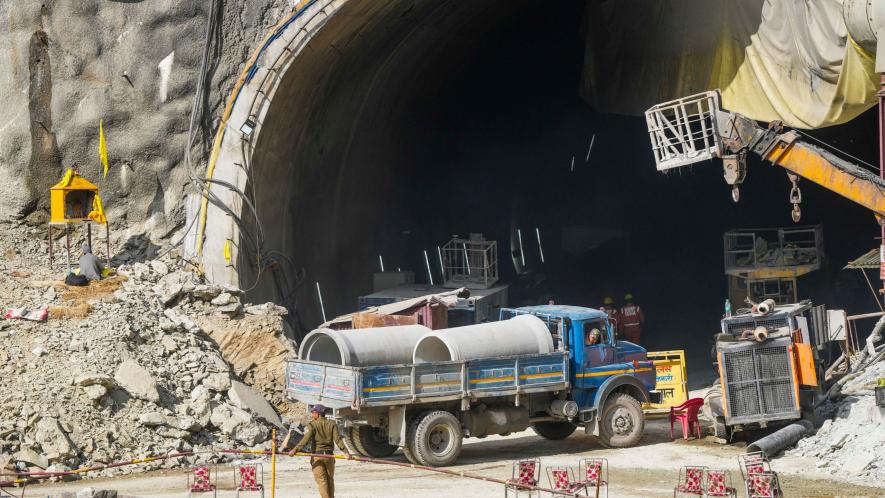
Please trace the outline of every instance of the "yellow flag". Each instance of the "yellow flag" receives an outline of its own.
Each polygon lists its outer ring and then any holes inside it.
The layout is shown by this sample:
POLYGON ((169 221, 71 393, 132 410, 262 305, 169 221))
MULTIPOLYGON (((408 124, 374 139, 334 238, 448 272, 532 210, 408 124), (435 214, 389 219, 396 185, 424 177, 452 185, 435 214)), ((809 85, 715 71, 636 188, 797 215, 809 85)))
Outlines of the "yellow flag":
POLYGON ((103 120, 100 120, 100 129, 99 150, 99 154, 101 163, 104 169, 104 178, 106 178, 108 171, 108 161, 106 141, 105 136, 103 130, 103 120))

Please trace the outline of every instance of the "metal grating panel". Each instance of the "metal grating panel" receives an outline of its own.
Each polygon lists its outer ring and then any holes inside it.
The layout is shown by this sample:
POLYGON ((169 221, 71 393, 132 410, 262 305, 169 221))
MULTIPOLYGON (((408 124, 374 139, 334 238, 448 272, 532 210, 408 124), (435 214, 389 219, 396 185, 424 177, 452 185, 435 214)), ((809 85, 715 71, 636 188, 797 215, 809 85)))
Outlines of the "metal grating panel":
POLYGON ((781 418, 794 413, 796 409, 790 360, 789 339, 783 339, 760 345, 752 343, 738 344, 723 350, 723 373, 728 403, 728 419, 747 422, 781 418))
POLYGON ((735 320, 727 322, 728 334, 739 337, 744 332, 749 330, 751 331, 760 325, 770 329, 774 329, 782 327, 789 326, 789 316, 785 314, 778 316, 752 317, 745 320, 735 320))

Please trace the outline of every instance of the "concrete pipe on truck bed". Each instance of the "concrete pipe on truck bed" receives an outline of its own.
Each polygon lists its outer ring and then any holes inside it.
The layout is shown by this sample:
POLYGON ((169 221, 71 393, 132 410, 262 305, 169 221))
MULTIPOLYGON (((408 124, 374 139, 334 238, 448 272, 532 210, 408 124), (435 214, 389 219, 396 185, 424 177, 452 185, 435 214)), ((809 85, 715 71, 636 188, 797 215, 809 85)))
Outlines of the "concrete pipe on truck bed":
POLYGON ((544 354, 554 351, 551 333, 543 321, 533 315, 519 315, 507 320, 432 331, 421 337, 414 349, 413 359, 415 363, 463 360, 527 354, 544 354))
POLYGON ((305 336, 299 350, 299 357, 305 360, 357 367, 383 365, 407 364, 411 362, 414 349, 420 338, 431 330, 427 327, 419 325, 408 325, 347 330, 318 329, 305 336))

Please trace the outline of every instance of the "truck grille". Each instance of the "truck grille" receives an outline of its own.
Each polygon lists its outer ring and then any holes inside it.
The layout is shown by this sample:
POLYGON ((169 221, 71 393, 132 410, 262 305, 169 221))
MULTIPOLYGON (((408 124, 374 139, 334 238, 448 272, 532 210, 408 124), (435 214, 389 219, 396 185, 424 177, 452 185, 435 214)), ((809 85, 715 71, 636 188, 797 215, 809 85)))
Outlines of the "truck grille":
POLYGON ((798 416, 794 393, 788 338, 781 338, 761 344, 749 342, 726 344, 721 344, 723 379, 728 410, 728 421, 732 423, 743 423, 785 419, 798 416))

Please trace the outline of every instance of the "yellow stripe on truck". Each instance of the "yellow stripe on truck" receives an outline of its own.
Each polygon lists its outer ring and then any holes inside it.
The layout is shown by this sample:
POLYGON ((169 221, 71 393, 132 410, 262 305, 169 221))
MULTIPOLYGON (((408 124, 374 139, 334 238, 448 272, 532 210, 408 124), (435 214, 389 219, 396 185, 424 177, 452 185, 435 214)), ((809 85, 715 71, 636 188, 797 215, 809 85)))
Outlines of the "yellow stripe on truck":
POLYGON ((629 369, 613 370, 596 372, 577 374, 577 377, 584 378, 589 377, 593 377, 617 374, 626 373, 636 373, 647 372, 651 371, 651 368, 641 368, 639 369, 629 369))

